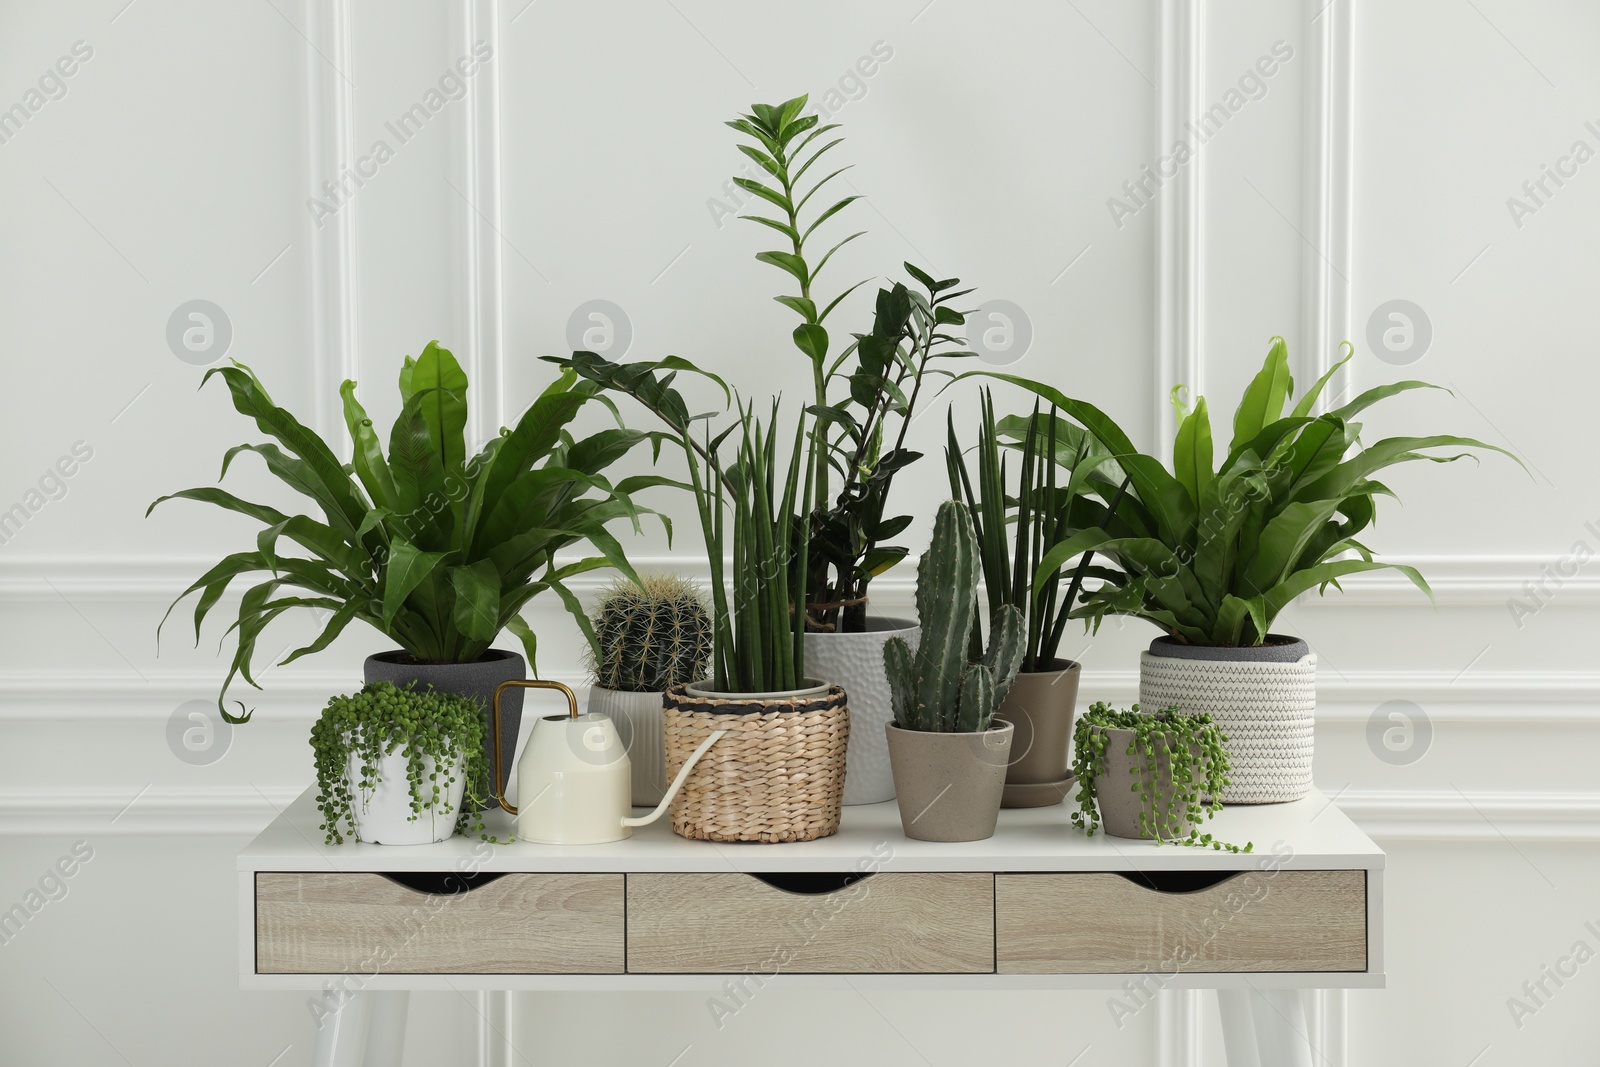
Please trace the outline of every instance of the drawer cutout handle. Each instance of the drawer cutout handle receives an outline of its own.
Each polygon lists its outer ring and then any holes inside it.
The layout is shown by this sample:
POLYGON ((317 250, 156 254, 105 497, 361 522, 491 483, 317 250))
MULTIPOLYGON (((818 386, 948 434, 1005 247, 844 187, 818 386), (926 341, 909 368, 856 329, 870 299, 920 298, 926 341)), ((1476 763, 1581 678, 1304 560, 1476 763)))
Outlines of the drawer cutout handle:
POLYGON ((871 876, 872 872, 786 872, 754 874, 750 876, 780 891, 800 895, 824 895, 839 891, 871 876))
POLYGON ((1162 872, 1116 872, 1122 877, 1135 884, 1158 893, 1176 895, 1200 892, 1225 882, 1245 872, 1237 871, 1218 872, 1214 871, 1166 871, 1162 872))
POLYGON ((449 896, 467 893, 504 877, 505 872, 484 872, 476 873, 454 872, 379 872, 380 876, 404 887, 420 893, 449 896))

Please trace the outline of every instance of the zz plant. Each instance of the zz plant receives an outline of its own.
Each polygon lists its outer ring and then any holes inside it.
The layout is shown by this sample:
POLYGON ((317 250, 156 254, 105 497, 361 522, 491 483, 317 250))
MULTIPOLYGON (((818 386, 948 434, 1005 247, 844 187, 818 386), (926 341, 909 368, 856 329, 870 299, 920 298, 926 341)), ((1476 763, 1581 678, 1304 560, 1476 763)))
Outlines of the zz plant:
POLYGON ((607 523, 626 518, 638 529, 641 513, 630 494, 669 480, 649 474, 609 482, 601 472, 643 441, 658 449, 661 435, 615 427, 576 440, 567 427, 592 399, 611 406, 598 385, 566 372, 534 401, 511 429, 503 429, 474 456, 465 449, 468 379, 450 352, 431 342, 418 359, 406 358, 399 377, 401 407, 385 448, 348 380, 340 388, 353 459, 343 464, 324 440, 273 401, 256 375, 244 364, 210 369, 201 384, 219 376, 229 388, 235 408, 275 442, 237 445, 224 454, 222 476, 242 452, 258 454, 272 474, 314 504, 320 515, 286 513, 215 487, 191 488, 156 500, 189 499, 247 516, 261 524, 254 550, 231 553, 191 584, 172 604, 198 592, 194 621, 197 643, 203 620, 237 577, 258 574, 264 579, 244 592, 231 632, 237 631, 237 648, 217 702, 229 722, 248 722, 251 712, 231 716, 223 701, 236 674, 259 689, 251 670, 259 637, 271 621, 293 609, 310 608, 328 613, 319 637, 283 658, 283 664, 324 649, 355 619, 385 634, 420 663, 463 663, 478 660, 504 628, 518 635, 533 667, 537 640, 519 613, 536 595, 550 590, 559 595, 593 646, 593 630, 567 579, 609 565, 636 577, 607 523), (599 553, 558 561, 557 554, 586 545, 599 553))
POLYGON ((591 621, 596 634, 598 651, 592 665, 596 684, 606 689, 628 692, 663 692, 675 685, 703 679, 712 648, 713 624, 697 585, 687 579, 665 575, 644 575, 638 583, 620 578, 601 596, 591 621))
POLYGON ((1395 494, 1373 476, 1392 465, 1421 460, 1447 464, 1473 453, 1436 454, 1442 448, 1484 449, 1517 458, 1505 450, 1471 438, 1449 435, 1389 437, 1363 446, 1357 416, 1381 400, 1410 390, 1440 388, 1416 380, 1377 385, 1329 412, 1312 414, 1329 380, 1354 356, 1352 349, 1286 411, 1294 389, 1283 338, 1274 338, 1264 365, 1245 392, 1233 417, 1232 438, 1219 464, 1205 398, 1189 409, 1173 391, 1178 421, 1170 471, 1160 458, 1139 452, 1117 424, 1096 407, 1021 377, 992 375, 1030 389, 1098 438, 1131 486, 1126 500, 1112 508, 1114 477, 1089 483, 1101 506, 1088 509, 1041 558, 1034 578, 1035 592, 1054 582, 1062 565, 1090 550, 1117 566, 1116 577, 1083 594, 1074 615, 1100 623, 1106 615, 1128 615, 1148 620, 1182 643, 1206 646, 1262 645, 1279 613, 1301 593, 1337 585, 1343 576, 1385 568, 1397 570, 1431 598, 1424 576, 1410 566, 1376 560, 1360 537, 1376 518, 1376 498, 1395 494))
POLYGON ((990 728, 993 713, 1005 699, 1023 657, 1022 615, 1014 605, 1002 605, 993 618, 988 648, 982 649, 976 629, 979 565, 976 532, 965 504, 947 500, 937 512, 931 543, 919 560, 916 600, 922 629, 916 653, 898 636, 885 641, 883 653, 896 725, 902 729, 932 732, 980 732, 990 728))
POLYGON ((1100 701, 1079 719, 1074 729, 1073 768, 1078 785, 1078 808, 1072 815, 1073 824, 1092 836, 1101 825, 1101 790, 1126 788, 1139 796, 1138 827, 1142 835, 1158 843, 1169 842, 1238 853, 1253 851, 1253 842, 1240 846, 1221 841, 1200 830, 1201 821, 1211 819, 1222 806, 1216 798, 1228 783, 1229 760, 1223 745, 1227 739, 1209 714, 1186 714, 1173 707, 1151 714, 1142 713, 1138 705, 1119 711, 1100 701), (1129 783, 1117 781, 1108 773, 1108 748, 1112 742, 1112 731, 1128 731, 1129 783))
POLYGON ((803 113, 809 99, 803 95, 779 104, 753 104, 750 112, 726 124, 752 141, 737 148, 761 167, 767 181, 737 176, 733 182, 767 206, 742 217, 783 235, 790 247, 758 252, 755 258, 789 274, 799 291, 774 297, 800 318, 791 340, 808 361, 812 386, 811 412, 820 422, 820 445, 814 457, 814 498, 812 546, 804 584, 809 629, 827 631, 865 629, 868 583, 908 555, 906 547, 886 543, 910 525, 910 516, 885 516, 886 501, 896 473, 921 456, 904 445, 926 376, 945 373, 934 361, 968 355, 963 338, 948 332, 966 319, 953 303, 968 294, 955 278, 939 280, 908 262, 904 266, 917 288, 898 282, 878 290, 872 326, 835 354, 826 320, 865 280, 848 284, 826 301, 815 284, 833 255, 866 231, 849 232, 817 257, 806 250, 820 228, 861 197, 812 199, 849 168, 843 165, 820 176, 809 171, 844 138, 826 136, 839 127, 803 113))
POLYGON ((483 743, 486 717, 476 699, 440 692, 400 689, 387 682, 373 682, 356 693, 332 697, 310 732, 318 779, 317 803, 324 819, 322 826, 329 844, 342 843, 346 834, 355 835, 353 808, 357 795, 369 799, 378 785, 382 758, 399 750, 405 753, 412 814, 407 819, 412 822, 448 806, 447 797, 459 773, 465 781, 464 798, 456 817, 456 831, 482 830, 481 819, 473 814, 490 802, 489 767, 483 743), (359 779, 351 780, 352 766, 358 769, 359 779))

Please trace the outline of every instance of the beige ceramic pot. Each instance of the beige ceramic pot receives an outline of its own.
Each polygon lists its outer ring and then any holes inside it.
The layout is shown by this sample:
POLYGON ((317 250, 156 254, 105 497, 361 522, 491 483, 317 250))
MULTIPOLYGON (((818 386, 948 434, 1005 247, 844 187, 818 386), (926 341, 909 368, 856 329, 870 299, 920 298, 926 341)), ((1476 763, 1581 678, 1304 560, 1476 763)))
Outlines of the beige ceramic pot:
POLYGON ((995 721, 1010 722, 1016 727, 1003 800, 1004 807, 1033 807, 1061 803, 1070 782, 1069 755, 1081 669, 1078 662, 1058 659, 1050 662, 1048 671, 1018 673, 995 716, 995 721))
POLYGON ((1184 808, 1175 803, 1175 790, 1169 757, 1157 753, 1156 772, 1152 777, 1145 767, 1145 757, 1139 751, 1131 755, 1127 752, 1135 735, 1134 731, 1125 729, 1106 729, 1094 727, 1095 732, 1108 735, 1101 767, 1095 777, 1095 794, 1104 833, 1122 838, 1175 840, 1186 838, 1195 824, 1184 808), (1146 802, 1144 797, 1153 791, 1155 799, 1153 812, 1155 833, 1141 826, 1141 813, 1146 802), (1143 792, 1136 792, 1131 787, 1136 780, 1143 784, 1143 792))
POLYGON ((902 824, 906 836, 916 840, 953 842, 983 840, 994 834, 1015 728, 1011 723, 997 723, 988 730, 974 733, 943 733, 906 730, 891 722, 884 727, 902 824))

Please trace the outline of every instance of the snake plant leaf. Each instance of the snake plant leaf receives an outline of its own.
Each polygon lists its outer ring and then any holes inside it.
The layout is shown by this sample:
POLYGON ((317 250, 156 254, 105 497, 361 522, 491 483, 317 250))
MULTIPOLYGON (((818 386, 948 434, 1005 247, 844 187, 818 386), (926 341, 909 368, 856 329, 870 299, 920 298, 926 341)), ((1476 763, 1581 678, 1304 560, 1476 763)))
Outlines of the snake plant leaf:
POLYGON ((1266 363, 1247 388, 1235 413, 1233 443, 1234 447, 1255 437, 1264 427, 1281 419, 1284 405, 1293 388, 1293 382, 1288 363, 1286 343, 1282 337, 1273 337, 1266 363))

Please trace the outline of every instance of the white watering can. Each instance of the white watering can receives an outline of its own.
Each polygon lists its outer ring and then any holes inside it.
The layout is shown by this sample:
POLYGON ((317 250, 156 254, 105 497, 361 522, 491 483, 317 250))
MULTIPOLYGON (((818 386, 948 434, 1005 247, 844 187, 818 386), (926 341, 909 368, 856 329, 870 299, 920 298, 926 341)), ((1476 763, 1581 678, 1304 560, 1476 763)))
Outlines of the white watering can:
POLYGON ((566 695, 570 712, 537 719, 517 765, 516 780, 520 806, 509 805, 503 795, 496 798, 501 807, 514 817, 517 839, 538 843, 568 845, 605 843, 629 838, 632 827, 650 824, 662 816, 700 758, 728 731, 716 730, 690 755, 653 811, 642 817, 631 817, 631 763, 616 727, 608 717, 595 713, 580 714, 574 692, 564 684, 555 681, 511 679, 500 684, 494 693, 492 719, 496 733, 494 782, 500 781, 501 740, 499 734, 501 693, 511 687, 555 689, 566 695))

